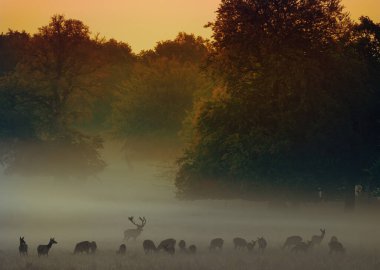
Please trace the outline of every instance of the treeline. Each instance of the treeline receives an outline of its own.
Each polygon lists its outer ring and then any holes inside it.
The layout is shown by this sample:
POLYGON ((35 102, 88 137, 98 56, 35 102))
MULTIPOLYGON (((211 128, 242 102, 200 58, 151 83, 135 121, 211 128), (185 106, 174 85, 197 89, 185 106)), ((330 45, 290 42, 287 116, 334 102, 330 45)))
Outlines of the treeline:
POLYGON ((61 15, 54 15, 48 25, 39 28, 37 34, 31 35, 25 32, 9 31, 0 35, 0 129, 0 160, 9 172, 30 174, 67 175, 90 175, 101 171, 106 165, 99 154, 103 144, 105 134, 121 138, 133 136, 151 137, 156 136, 175 136, 180 130, 187 111, 191 109, 193 100, 210 92, 213 84, 201 71, 202 64, 209 51, 207 41, 199 37, 181 33, 173 40, 159 42, 154 49, 135 55, 128 44, 91 35, 89 28, 79 20, 67 19, 61 15))

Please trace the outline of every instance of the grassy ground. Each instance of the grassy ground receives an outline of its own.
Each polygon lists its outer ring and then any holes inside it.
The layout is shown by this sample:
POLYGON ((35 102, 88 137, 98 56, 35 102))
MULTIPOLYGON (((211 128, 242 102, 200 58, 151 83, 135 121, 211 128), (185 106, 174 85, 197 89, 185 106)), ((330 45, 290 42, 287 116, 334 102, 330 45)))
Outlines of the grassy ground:
POLYGON ((49 257, 38 258, 35 254, 26 257, 20 257, 16 251, 5 251, 0 253, 0 270, 6 270, 10 269, 47 270, 59 269, 72 270, 86 269, 90 270, 111 269, 117 270, 120 269, 174 269, 178 270, 193 269, 213 269, 217 270, 230 269, 290 270, 350 270, 371 269, 376 270, 380 269, 380 258, 376 249, 366 250, 359 248, 349 250, 346 255, 329 255, 326 247, 321 247, 306 254, 294 254, 287 251, 282 251, 277 248, 269 249, 262 255, 256 252, 250 253, 246 251, 237 251, 230 249, 225 249, 221 252, 210 253, 206 249, 200 250, 196 255, 180 254, 176 254, 173 256, 166 254, 161 254, 145 255, 141 250, 130 250, 126 256, 118 256, 112 251, 100 251, 95 255, 72 255, 71 253, 57 250, 52 250, 49 257))

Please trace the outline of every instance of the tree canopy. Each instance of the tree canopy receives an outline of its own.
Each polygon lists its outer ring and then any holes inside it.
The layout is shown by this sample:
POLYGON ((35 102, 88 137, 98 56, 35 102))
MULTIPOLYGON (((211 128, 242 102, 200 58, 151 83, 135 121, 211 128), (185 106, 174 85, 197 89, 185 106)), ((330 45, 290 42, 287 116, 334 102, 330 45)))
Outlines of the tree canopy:
POLYGON ((193 120, 193 137, 179 162, 180 167, 176 180, 179 196, 183 198, 228 196, 261 199, 271 196, 285 200, 293 200, 312 197, 320 187, 333 198, 339 189, 345 189, 353 196, 353 184, 365 182, 365 172, 379 155, 378 140, 378 88, 370 86, 379 83, 376 72, 369 72, 369 62, 362 57, 365 51, 371 62, 380 60, 359 42, 364 33, 360 34, 364 21, 357 25, 351 21, 338 0, 299 1, 295 0, 264 1, 256 0, 224 0, 218 9, 216 21, 209 25, 213 31, 213 53, 210 58, 210 69, 221 76, 224 82, 209 100, 200 102, 196 107, 193 120))

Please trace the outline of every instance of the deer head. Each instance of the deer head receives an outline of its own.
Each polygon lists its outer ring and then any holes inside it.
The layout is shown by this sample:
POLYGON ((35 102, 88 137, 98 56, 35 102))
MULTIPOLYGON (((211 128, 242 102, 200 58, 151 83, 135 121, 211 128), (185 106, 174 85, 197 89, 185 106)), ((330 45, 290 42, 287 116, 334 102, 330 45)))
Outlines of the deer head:
POLYGON ((132 224, 134 224, 136 226, 138 230, 142 231, 144 226, 145 226, 146 222, 146 221, 145 217, 141 218, 140 216, 139 219, 141 222, 141 224, 137 224, 134 220, 134 217, 132 216, 130 217, 128 217, 128 218, 132 224))

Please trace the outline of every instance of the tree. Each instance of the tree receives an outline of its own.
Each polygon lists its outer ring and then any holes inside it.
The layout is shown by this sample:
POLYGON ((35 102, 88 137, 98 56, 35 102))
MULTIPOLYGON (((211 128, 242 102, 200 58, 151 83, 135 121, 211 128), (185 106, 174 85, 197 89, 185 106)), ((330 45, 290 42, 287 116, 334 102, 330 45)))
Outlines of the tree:
MULTIPOLYGON (((98 83, 102 75, 100 71, 101 58, 96 53, 100 43, 95 39, 91 39, 88 27, 78 20, 66 19, 60 15, 52 16, 51 22, 46 26, 40 28, 38 33, 33 36, 27 43, 26 49, 16 66, 14 71, 2 78, 1 89, 2 96, 0 102, 4 104, 14 104, 5 107, 3 123, 9 124, 14 115, 18 122, 12 124, 16 128, 26 123, 24 131, 19 132, 19 128, 14 129, 9 125, 1 131, 11 131, 9 136, 15 144, 2 140, 2 146, 3 157, 7 157, 8 167, 15 171, 23 171, 27 167, 33 167, 35 172, 46 171, 46 162, 57 160, 55 174, 66 172, 74 174, 78 172, 97 172, 104 168, 105 164, 100 158, 98 151, 102 146, 102 140, 96 136, 88 136, 74 129, 73 123, 91 113, 90 109, 94 99, 99 93, 98 83), (38 151, 28 151, 29 147, 25 147, 29 142, 31 146, 38 146, 44 155, 44 159, 36 159, 35 155, 38 151), (64 159, 55 159, 65 151, 64 159), (42 160, 39 164, 29 162, 32 160, 42 160), (77 162, 72 164, 73 157, 77 158, 77 162), (70 169, 64 169, 64 162, 70 169), (78 166, 78 170, 74 169, 72 165, 78 166)), ((26 172, 32 172, 30 168, 26 172)), ((51 167, 55 167, 52 162, 51 167)))
POLYGON ((210 67, 224 79, 224 85, 216 90, 212 98, 197 105, 193 120, 194 136, 182 159, 176 181, 179 197, 232 196, 266 200, 269 196, 284 200, 310 199, 320 186, 332 197, 336 197, 338 189, 344 187, 351 198, 354 194, 353 185, 363 179, 363 169, 371 163, 378 152, 372 132, 373 120, 369 112, 375 107, 374 96, 368 86, 366 66, 361 57, 352 47, 351 33, 353 25, 338 0, 299 1, 293 0, 264 1, 254 0, 224 0, 218 9, 216 22, 212 23, 214 52, 210 60, 210 67), (203 192, 196 194, 200 188, 203 192))
POLYGON ((176 136, 182 125, 184 119, 188 110, 190 110, 194 99, 210 91, 212 86, 212 82, 204 76, 200 66, 208 51, 206 45, 206 41, 199 37, 180 33, 177 38, 172 41, 159 42, 153 51, 144 52, 139 56, 138 61, 134 66, 131 76, 124 83, 123 88, 120 94, 119 101, 115 104, 114 119, 115 133, 122 137, 139 136, 176 136))

